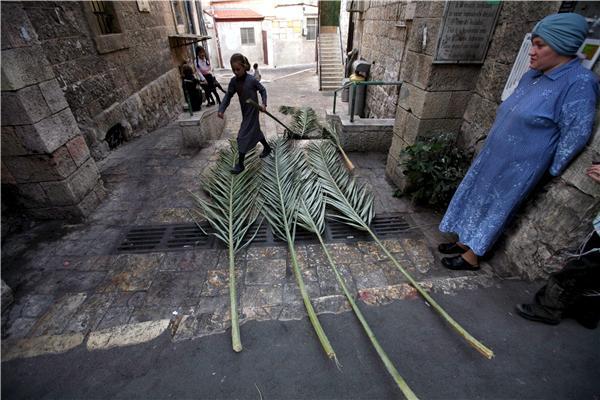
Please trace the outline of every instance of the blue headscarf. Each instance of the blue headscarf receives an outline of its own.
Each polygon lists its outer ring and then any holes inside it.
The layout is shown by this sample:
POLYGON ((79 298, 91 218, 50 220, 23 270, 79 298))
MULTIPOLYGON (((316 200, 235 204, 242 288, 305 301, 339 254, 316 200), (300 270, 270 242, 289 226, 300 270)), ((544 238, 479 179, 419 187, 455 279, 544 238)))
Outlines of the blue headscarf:
POLYGON ((559 54, 564 55, 575 55, 586 37, 588 30, 588 25, 586 19, 581 15, 574 13, 558 13, 546 17, 536 24, 532 33, 532 38, 539 37, 554 50, 559 54))

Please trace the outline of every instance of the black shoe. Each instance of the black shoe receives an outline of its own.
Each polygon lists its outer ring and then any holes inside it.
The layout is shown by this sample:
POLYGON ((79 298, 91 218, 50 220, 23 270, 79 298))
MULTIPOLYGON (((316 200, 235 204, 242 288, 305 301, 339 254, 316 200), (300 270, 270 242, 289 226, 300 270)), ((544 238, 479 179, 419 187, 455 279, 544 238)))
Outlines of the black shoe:
POLYGON ((543 307, 536 304, 519 304, 515 307, 518 315, 526 319, 537 322, 540 322, 552 325, 556 325, 560 323, 560 318, 547 310, 543 307))
POLYGON ((462 254, 466 252, 468 250, 463 248, 456 243, 443 243, 438 246, 438 251, 444 254, 462 254))
POLYGON ((245 169, 244 165, 236 164, 233 169, 230 170, 231 173, 236 175, 240 173, 245 169))
POLYGON ((459 255, 454 257, 444 257, 441 261, 443 266, 449 269, 454 270, 462 270, 475 271, 480 269, 480 265, 472 265, 459 255))
POLYGON ((272 151, 270 147, 266 148, 265 147, 259 156, 261 159, 269 156, 271 152, 272 151))

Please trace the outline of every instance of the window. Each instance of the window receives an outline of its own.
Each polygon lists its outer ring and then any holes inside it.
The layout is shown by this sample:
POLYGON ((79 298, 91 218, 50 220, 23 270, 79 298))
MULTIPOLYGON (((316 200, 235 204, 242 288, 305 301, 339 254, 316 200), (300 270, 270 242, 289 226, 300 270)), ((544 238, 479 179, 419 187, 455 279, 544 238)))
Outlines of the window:
POLYGON ((118 33, 121 31, 115 16, 114 8, 112 2, 108 1, 91 1, 92 12, 95 16, 100 32, 102 35, 118 33))
POLYGON ((176 25, 185 25, 184 14, 182 7, 182 3, 177 0, 175 0, 173 1, 172 2, 172 6, 175 18, 175 21, 176 25))
POLYGON ((241 38, 241 44, 244 45, 255 45, 255 43, 254 28, 252 27, 250 28, 240 28, 241 38))
POLYGON ((307 18, 307 24, 306 39, 309 40, 316 40, 317 26, 317 18, 307 18))

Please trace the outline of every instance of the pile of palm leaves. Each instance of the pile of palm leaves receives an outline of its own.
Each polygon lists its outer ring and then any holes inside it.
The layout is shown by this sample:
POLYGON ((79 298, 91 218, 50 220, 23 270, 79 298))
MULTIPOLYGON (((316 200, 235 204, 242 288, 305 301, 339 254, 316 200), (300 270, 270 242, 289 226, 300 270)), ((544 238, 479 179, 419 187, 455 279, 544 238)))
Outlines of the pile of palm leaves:
POLYGON ((398 262, 369 227, 374 214, 373 205, 373 195, 364 185, 360 185, 342 164, 335 145, 330 141, 312 141, 308 146, 305 153, 293 146, 294 141, 287 138, 279 138, 272 143, 273 155, 265 158, 261 167, 254 154, 249 155, 247 169, 239 175, 232 175, 229 170, 234 165, 237 151, 233 142, 231 149, 221 152, 218 162, 212 170, 205 189, 210 197, 210 201, 196 197, 200 209, 199 213, 210 223, 216 236, 228 245, 230 261, 230 287, 233 348, 237 351, 242 350, 237 317, 234 256, 236 251, 249 243, 242 240, 252 234, 248 229, 256 219, 259 209, 269 222, 274 233, 287 243, 292 268, 310 321, 327 356, 337 361, 336 355, 317 317, 306 289, 298 261, 294 244, 296 232, 299 227, 315 234, 342 290, 385 367, 407 398, 416 398, 379 343, 347 287, 324 243, 322 235, 325 226, 326 208, 330 208, 330 217, 368 233, 417 291, 442 317, 455 330, 471 345, 489 359, 494 353, 478 341, 453 320, 398 262))
POLYGON ((325 139, 331 140, 341 154, 345 164, 350 172, 354 171, 354 166, 343 149, 339 135, 336 126, 330 122, 322 126, 318 121, 317 115, 313 109, 309 107, 302 107, 302 108, 287 106, 280 106, 279 111, 285 115, 290 115, 292 122, 291 127, 286 127, 286 137, 293 139, 315 138, 315 132, 320 132, 317 137, 321 137, 325 139))

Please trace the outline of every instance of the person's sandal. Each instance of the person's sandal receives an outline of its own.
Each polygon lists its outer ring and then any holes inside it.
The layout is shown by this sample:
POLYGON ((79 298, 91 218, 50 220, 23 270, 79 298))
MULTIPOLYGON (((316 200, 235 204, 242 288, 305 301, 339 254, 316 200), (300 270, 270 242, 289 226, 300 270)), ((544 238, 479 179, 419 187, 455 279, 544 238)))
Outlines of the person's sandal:
POLYGON ((444 257, 441 261, 443 266, 449 269, 454 270, 459 270, 476 271, 480 269, 480 265, 473 265, 468 262, 460 255, 453 257, 444 257))
POLYGON ((462 254, 464 253, 468 250, 460 246, 455 242, 456 243, 443 243, 438 246, 438 251, 444 254, 462 254))

